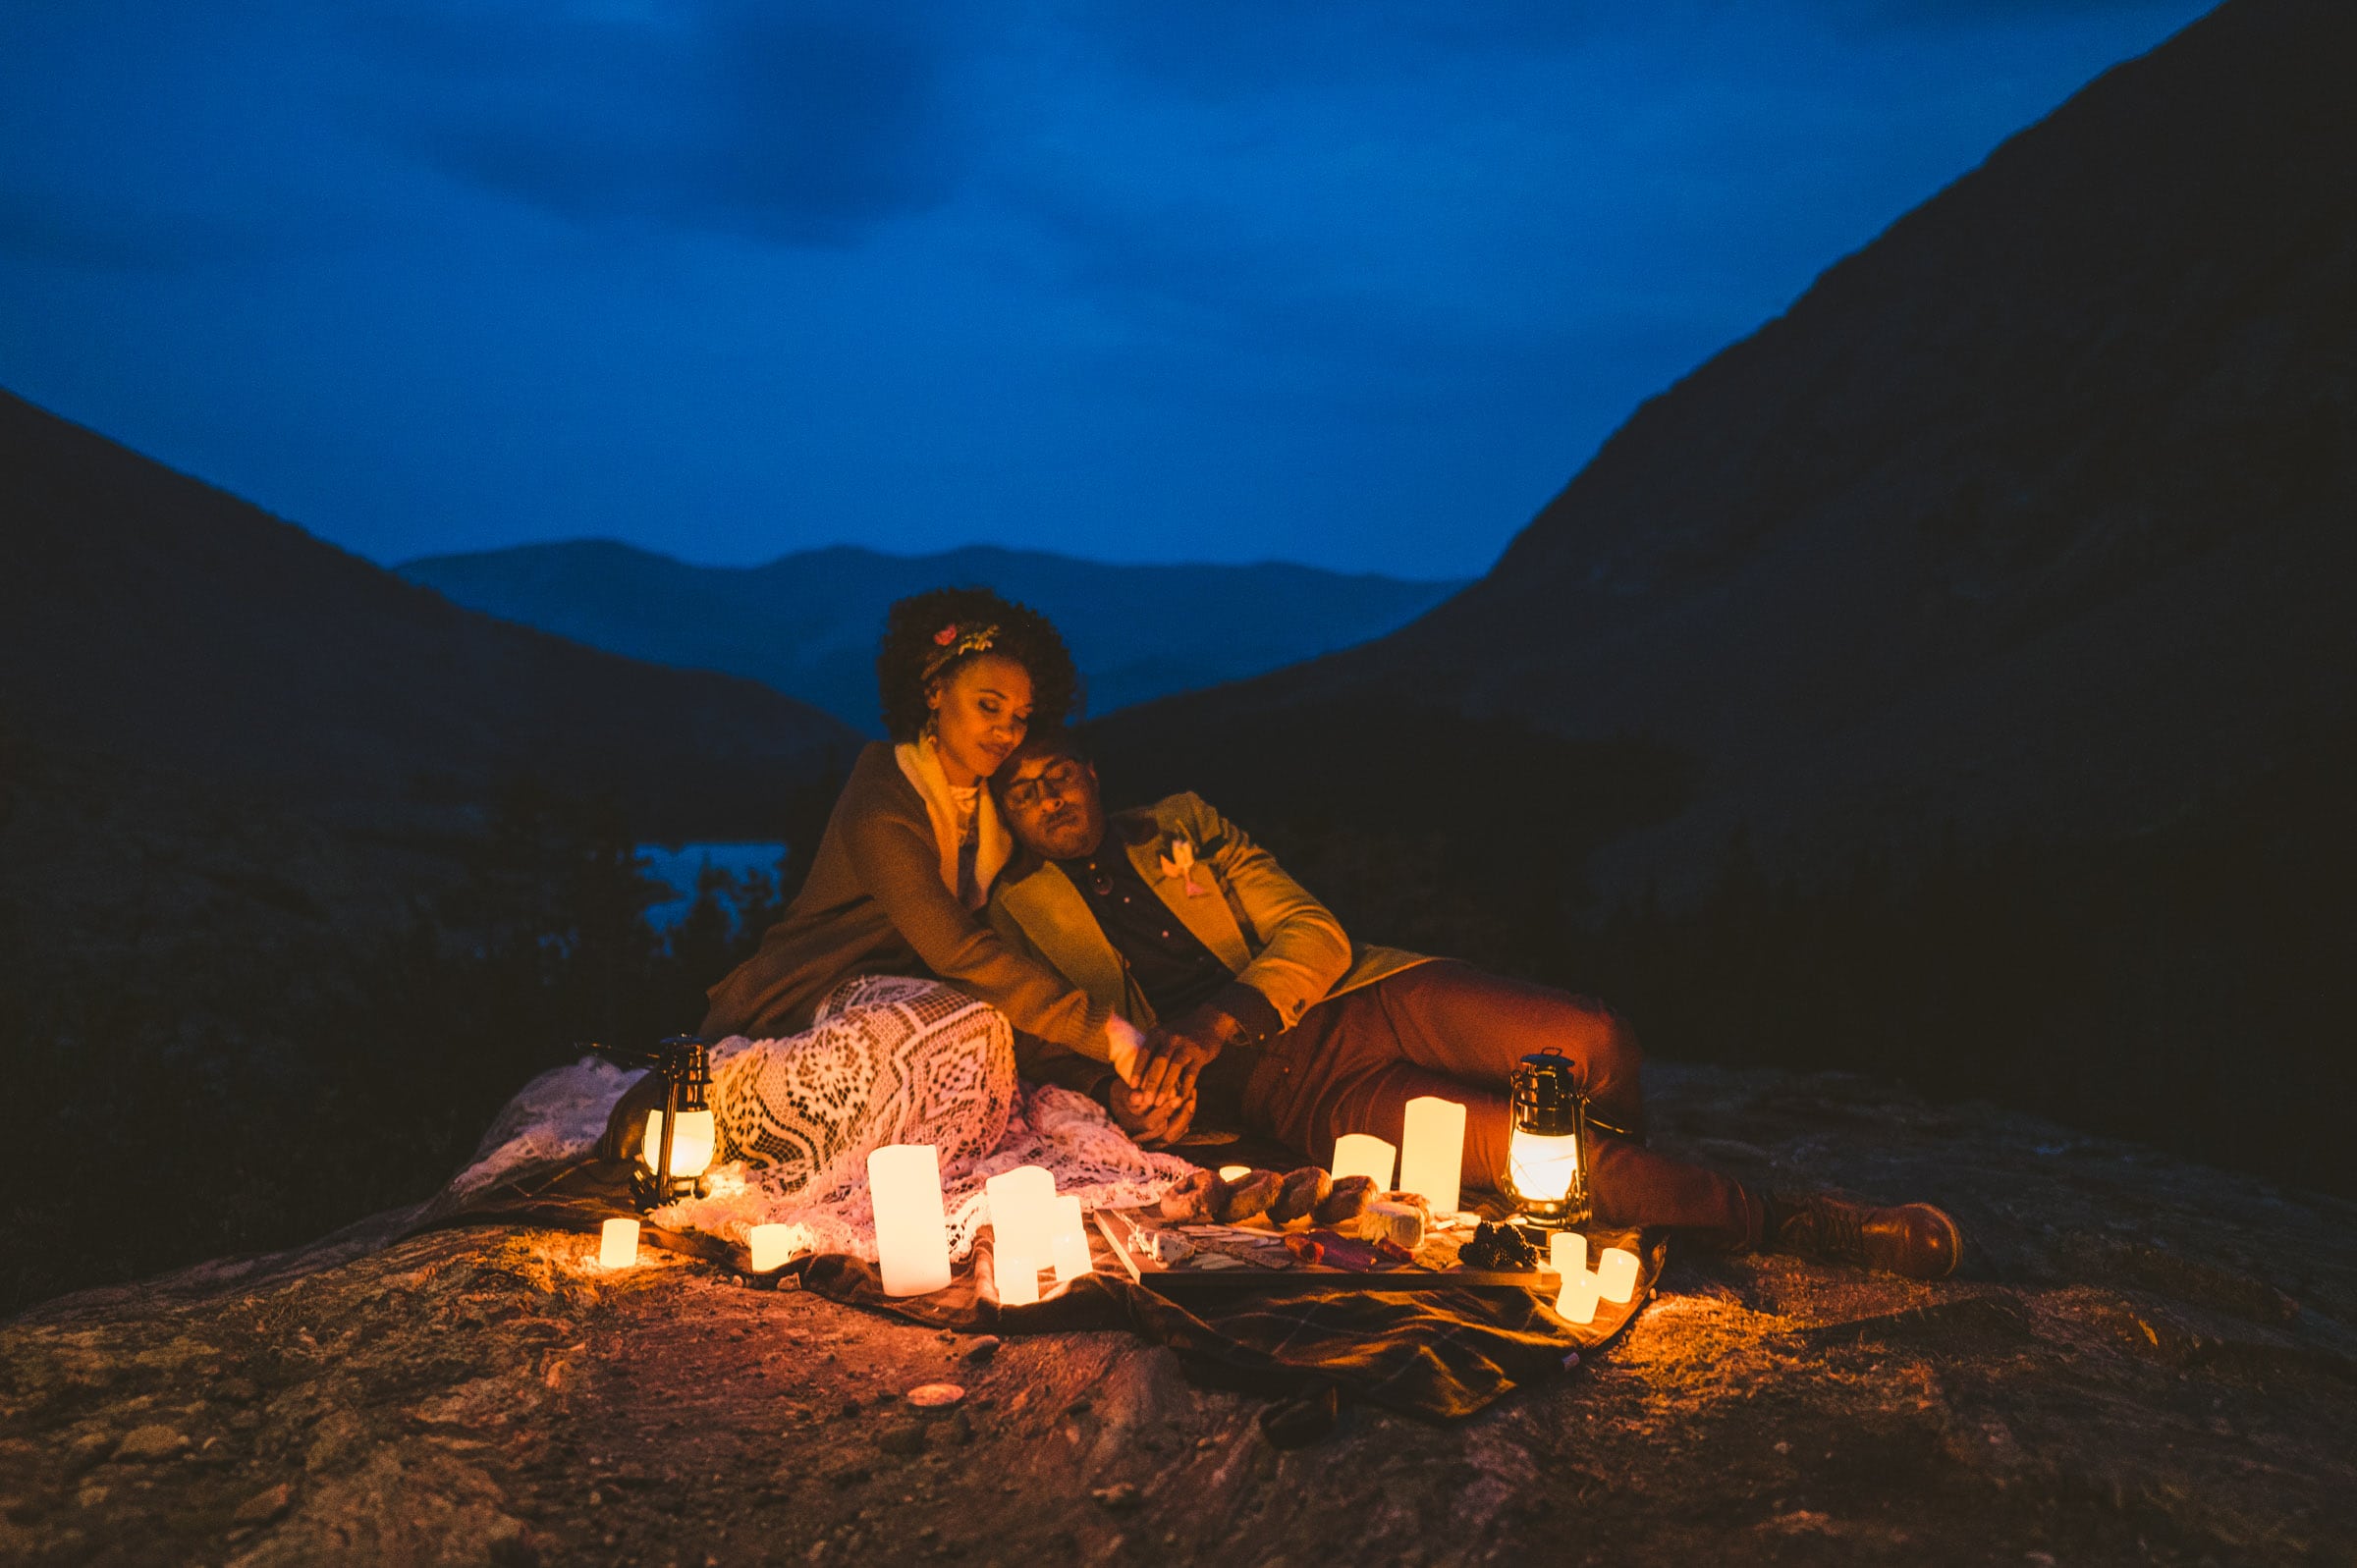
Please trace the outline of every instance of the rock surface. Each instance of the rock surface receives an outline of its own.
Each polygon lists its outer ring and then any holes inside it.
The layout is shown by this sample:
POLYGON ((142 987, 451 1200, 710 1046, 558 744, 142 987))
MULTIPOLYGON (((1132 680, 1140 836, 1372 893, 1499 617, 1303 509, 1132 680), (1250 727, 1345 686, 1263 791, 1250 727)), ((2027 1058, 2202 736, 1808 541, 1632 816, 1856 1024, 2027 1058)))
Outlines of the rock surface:
POLYGON ((1658 1138, 1773 1184, 1826 1182, 1948 1205, 1975 1242, 1962 1277, 1924 1285, 1780 1258, 1721 1260, 1682 1250, 1625 1339, 1556 1386, 1527 1390, 1449 1431, 1360 1409, 1316 1447, 1273 1449, 1249 1397, 1189 1386, 1173 1353, 1113 1333, 1009 1338, 999 1349, 794 1292, 747 1290, 708 1267, 659 1257, 622 1275, 595 1270, 592 1238, 547 1232, 443 1231, 356 1257, 351 1243, 49 1302, 0 1328, 0 1562, 107 1564, 989 1562, 1444 1563, 1558 1560, 1568 1540, 1609 1546, 1617 1562, 2347 1562, 2356 1551, 2357 1259, 2352 1206, 2207 1170, 1981 1108, 1942 1108, 1857 1079, 1656 1069, 1658 1138), (929 1411, 904 1394, 949 1379, 966 1396, 929 1411))

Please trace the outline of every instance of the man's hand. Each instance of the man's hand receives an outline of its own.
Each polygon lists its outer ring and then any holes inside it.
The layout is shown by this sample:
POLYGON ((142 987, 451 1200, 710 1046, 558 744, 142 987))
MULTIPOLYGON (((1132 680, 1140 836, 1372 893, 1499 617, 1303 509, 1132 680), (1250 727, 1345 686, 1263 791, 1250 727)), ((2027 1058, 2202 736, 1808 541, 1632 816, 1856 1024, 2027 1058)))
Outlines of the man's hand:
POLYGON ((1193 1099, 1198 1072, 1219 1056, 1222 1048, 1218 1040, 1173 1028, 1157 1027, 1145 1036, 1140 1053, 1137 1077, 1131 1081, 1136 1092, 1158 1104, 1172 1105, 1181 1098, 1193 1099))
POLYGON ((1109 1108, 1116 1123, 1141 1145, 1152 1148, 1168 1145, 1185 1134, 1198 1105, 1191 1088, 1184 1096, 1170 1104, 1157 1104, 1116 1078, 1108 1084, 1109 1108))

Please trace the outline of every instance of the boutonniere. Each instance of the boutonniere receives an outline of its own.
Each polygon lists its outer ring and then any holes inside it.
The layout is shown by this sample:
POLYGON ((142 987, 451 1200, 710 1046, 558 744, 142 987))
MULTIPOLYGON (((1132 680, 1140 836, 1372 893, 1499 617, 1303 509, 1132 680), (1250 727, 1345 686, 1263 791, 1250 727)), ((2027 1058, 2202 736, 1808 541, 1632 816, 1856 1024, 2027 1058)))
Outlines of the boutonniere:
POLYGON ((1157 855, 1158 867, 1165 878, 1182 880, 1184 894, 1189 897, 1206 896, 1209 890, 1195 883, 1191 875, 1195 862, 1194 846, 1186 837, 1180 834, 1173 834, 1167 841, 1167 851, 1157 855))

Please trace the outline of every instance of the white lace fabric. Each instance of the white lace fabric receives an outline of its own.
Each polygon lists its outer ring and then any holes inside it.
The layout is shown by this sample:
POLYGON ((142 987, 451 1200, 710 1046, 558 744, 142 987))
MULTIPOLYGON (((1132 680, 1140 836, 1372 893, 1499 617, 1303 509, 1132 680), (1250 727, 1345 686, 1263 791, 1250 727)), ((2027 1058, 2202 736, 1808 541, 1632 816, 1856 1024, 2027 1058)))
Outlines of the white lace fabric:
MULTIPOLYGON (((1019 1084, 1014 1076, 1012 1030, 999 1012, 936 981, 867 976, 837 988, 822 1003, 810 1030, 779 1040, 729 1039, 714 1048, 712 1101, 722 1161, 709 1173, 710 1197, 682 1200, 648 1217, 666 1227, 696 1229, 745 1246, 755 1223, 801 1226, 796 1247, 877 1258, 865 1157, 886 1144, 929 1143, 938 1149, 953 1260, 965 1259, 988 1217, 987 1177, 1028 1163, 1049 1169, 1061 1194, 1078 1195, 1084 1210, 1150 1204, 1193 1167, 1178 1157, 1142 1150, 1090 1099, 1054 1086, 1019 1084)), ((632 1078, 589 1057, 536 1078, 505 1110, 452 1189, 471 1192, 526 1162, 587 1154, 603 1131, 606 1112, 632 1078)))

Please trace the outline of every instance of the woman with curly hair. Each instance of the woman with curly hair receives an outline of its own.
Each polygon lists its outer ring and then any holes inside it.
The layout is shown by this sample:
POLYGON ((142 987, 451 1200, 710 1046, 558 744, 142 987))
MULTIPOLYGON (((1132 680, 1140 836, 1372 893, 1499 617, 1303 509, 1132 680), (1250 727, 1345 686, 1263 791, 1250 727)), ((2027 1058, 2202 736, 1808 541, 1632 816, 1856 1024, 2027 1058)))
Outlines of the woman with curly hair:
MULTIPOLYGON (((1061 636, 1045 616, 979 587, 919 593, 891 606, 877 665, 887 740, 863 748, 834 808, 801 890, 750 958, 712 988, 701 1034, 716 1041, 712 1104, 725 1154, 760 1168, 763 1185, 821 1194, 856 1182, 868 1150, 893 1142, 936 1143, 946 1165, 990 1151, 1007 1127, 1021 1034, 1026 1077, 1054 1081, 1092 1070, 1080 1057, 1127 1058, 1137 1040, 1126 1024, 1050 968, 1008 947, 979 913, 1014 846, 984 783, 1034 725, 1062 724, 1079 700, 1079 677, 1061 636)), ((626 1101, 613 1121, 615 1153, 630 1154, 645 1111, 626 1101)))

